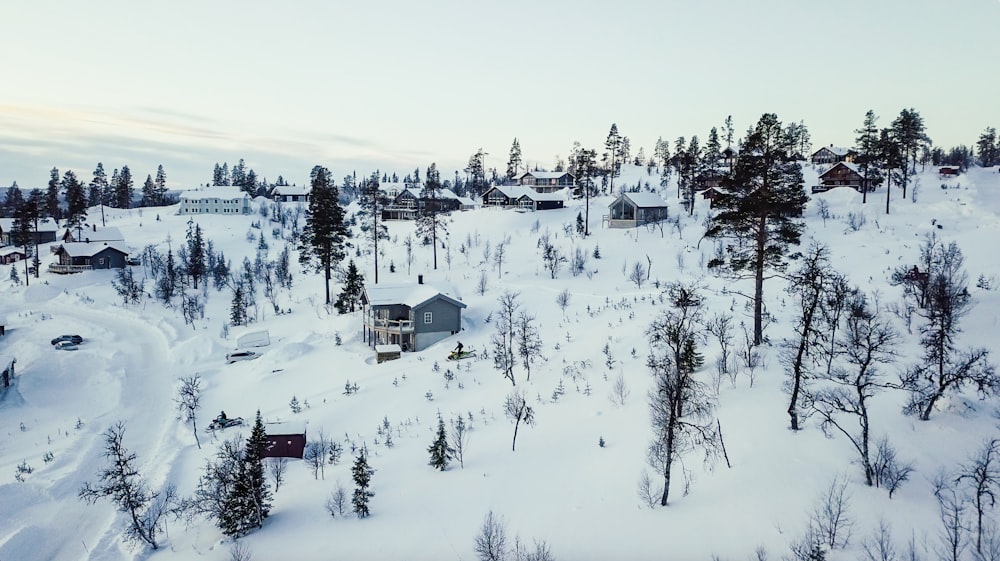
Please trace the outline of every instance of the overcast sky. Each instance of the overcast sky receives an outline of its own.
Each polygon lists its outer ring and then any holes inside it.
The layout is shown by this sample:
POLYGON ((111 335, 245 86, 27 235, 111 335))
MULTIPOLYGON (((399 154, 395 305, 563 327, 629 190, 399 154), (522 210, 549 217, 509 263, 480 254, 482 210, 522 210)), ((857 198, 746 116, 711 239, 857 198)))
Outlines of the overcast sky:
POLYGON ((815 145, 851 143, 867 109, 874 109, 886 127, 904 106, 919 110, 936 145, 972 144, 987 125, 1000 126, 1000 82, 998 75, 1000 0, 842 0, 835 2, 792 0, 621 0, 613 3, 572 0, 432 1, 395 0, 177 1, 150 3, 128 0, 64 1, 5 2, 0 9, 0 185, 44 186, 50 168, 73 169, 87 181, 98 160, 110 171, 128 164, 138 184, 161 163, 173 188, 186 188, 210 181, 213 164, 243 159, 261 176, 304 183, 313 164, 326 165, 337 177, 379 169, 401 175, 435 161, 442 170, 461 169, 480 146, 490 154, 487 164, 503 169, 512 140, 518 137, 526 162, 549 168, 577 142, 600 149, 613 121, 634 146, 650 152, 657 138, 702 137, 732 114, 739 135, 764 112, 775 112, 784 121, 805 120, 815 145))

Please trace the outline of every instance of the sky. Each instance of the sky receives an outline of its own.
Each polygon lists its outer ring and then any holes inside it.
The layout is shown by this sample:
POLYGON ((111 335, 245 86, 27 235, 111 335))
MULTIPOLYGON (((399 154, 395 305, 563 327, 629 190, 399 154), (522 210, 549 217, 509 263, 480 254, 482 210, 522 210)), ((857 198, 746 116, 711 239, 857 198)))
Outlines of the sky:
POLYGON ((585 147, 601 148, 611 124, 649 155, 657 138, 702 137, 732 114, 738 135, 767 111, 786 121, 805 121, 815 146, 850 144, 868 109, 874 109, 884 127, 905 107, 918 109, 936 146, 971 145, 986 126, 1000 126, 997 77, 988 67, 998 51, 994 22, 1000 20, 1000 0, 892 0, 821 3, 795 0, 585 3, 563 0, 467 3, 455 0, 351 2, 304 0, 289 3, 180 1, 153 5, 117 0, 84 3, 44 0, 4 3, 0 17, 0 187, 15 181, 23 188, 45 186, 51 168, 72 169, 87 180, 99 160, 108 171, 128 164, 138 184, 162 163, 172 188, 191 188, 210 181, 214 163, 244 160, 260 176, 304 184, 313 165, 325 165, 338 177, 377 169, 401 175, 436 162, 446 178, 480 148, 489 154, 486 165, 504 170, 512 139, 518 138, 527 165, 549 168, 578 141, 585 147))

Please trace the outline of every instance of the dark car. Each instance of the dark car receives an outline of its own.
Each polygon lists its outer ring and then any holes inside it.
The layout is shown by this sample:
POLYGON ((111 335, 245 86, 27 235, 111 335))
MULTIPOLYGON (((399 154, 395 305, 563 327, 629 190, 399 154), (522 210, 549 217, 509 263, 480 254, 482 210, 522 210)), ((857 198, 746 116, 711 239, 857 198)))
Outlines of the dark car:
POLYGON ((62 341, 68 341, 75 345, 82 343, 83 339, 80 335, 62 335, 51 340, 51 345, 55 345, 62 341))
POLYGON ((256 352, 248 350, 239 350, 227 354, 226 361, 229 364, 239 361, 252 360, 260 357, 261 355, 256 352))

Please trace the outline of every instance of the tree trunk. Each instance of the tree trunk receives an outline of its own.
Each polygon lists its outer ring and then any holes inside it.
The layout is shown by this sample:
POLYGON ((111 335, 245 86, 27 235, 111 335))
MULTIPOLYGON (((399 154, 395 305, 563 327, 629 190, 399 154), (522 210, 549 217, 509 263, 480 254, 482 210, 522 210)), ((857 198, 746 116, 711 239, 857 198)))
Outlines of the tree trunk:
POLYGON ((673 412, 674 404, 671 404, 672 413, 672 417, 669 422, 667 427, 666 444, 666 457, 664 461, 664 487, 660 502, 661 506, 666 506, 668 502, 671 477, 671 473, 675 435, 675 430, 676 418, 673 412))
POLYGON ((516 420, 515 423, 515 428, 513 437, 512 442, 512 452, 517 450, 516 449, 516 439, 520 421, 521 417, 521 415, 519 415, 516 420))
POLYGON ((870 487, 874 485, 873 476, 873 469, 871 465, 869 446, 870 435, 870 431, 867 408, 865 402, 865 397, 862 388, 858 387, 859 413, 862 430, 861 437, 861 451, 863 466, 865 474, 866 485, 870 487))
POLYGON ((892 168, 887 169, 886 184, 887 188, 886 203, 886 215, 890 214, 890 202, 891 180, 892 179, 891 174, 892 168))
POLYGON ((765 254, 767 235, 767 220, 766 216, 761 216, 759 220, 756 237, 755 274, 754 307, 754 345, 759 346, 762 342, 762 324, 763 288, 764 276, 765 254))
POLYGON ((326 305, 330 305, 331 302, 330 295, 331 265, 328 261, 325 265, 325 301, 326 305))

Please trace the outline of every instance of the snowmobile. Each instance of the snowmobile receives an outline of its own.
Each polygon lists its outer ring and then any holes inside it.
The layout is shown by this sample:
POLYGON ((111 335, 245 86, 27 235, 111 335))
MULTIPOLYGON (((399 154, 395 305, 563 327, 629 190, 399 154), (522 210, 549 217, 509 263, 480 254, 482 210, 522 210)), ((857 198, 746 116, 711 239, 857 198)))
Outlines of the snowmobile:
POLYGON ((473 349, 467 349, 460 352, 454 350, 449 353, 447 360, 452 361, 456 361, 468 358, 476 357, 476 351, 473 349))
POLYGON ((244 421, 242 417, 228 418, 224 418, 218 417, 213 419, 206 429, 207 432, 211 432, 217 430, 222 430, 230 427, 243 425, 244 421))

